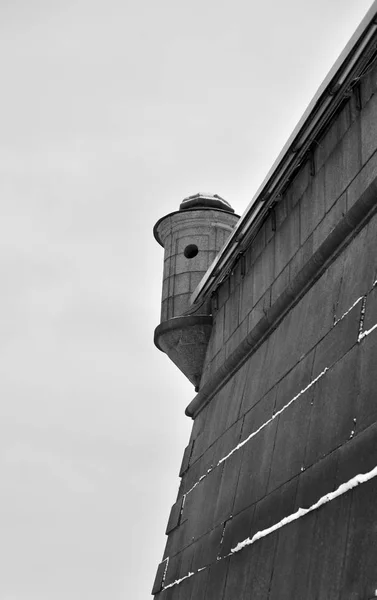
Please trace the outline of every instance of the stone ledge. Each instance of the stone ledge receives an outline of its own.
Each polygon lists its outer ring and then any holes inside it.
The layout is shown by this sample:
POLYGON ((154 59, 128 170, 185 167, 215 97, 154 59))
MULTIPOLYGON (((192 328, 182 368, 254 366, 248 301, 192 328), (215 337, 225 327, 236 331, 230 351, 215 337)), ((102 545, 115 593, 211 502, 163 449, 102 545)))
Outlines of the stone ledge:
POLYGON ((345 215, 322 243, 288 286, 244 339, 212 376, 210 380, 205 383, 197 395, 187 407, 185 412, 187 416, 194 418, 243 364, 277 326, 288 312, 304 295, 313 284, 342 250, 354 238, 364 225, 377 211, 377 177, 372 181, 345 215))

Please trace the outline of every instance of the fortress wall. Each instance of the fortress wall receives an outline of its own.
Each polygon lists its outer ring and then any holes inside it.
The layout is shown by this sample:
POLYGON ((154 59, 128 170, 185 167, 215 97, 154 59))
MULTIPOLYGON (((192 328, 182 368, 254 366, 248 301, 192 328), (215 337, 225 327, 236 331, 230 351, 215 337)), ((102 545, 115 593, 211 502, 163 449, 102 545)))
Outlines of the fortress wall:
POLYGON ((164 557, 156 576, 154 591, 158 600, 206 600, 354 598, 372 598, 377 587, 377 575, 375 571, 377 502, 377 375, 377 93, 377 65, 360 82, 360 95, 353 94, 320 140, 311 160, 304 163, 232 274, 220 285, 213 303, 214 324, 201 385, 209 387, 216 376, 217 385, 195 415, 191 437, 183 457, 177 502, 173 505, 167 529, 168 537, 164 557), (225 370, 240 348, 249 348, 236 369, 225 370), (281 298, 292 298, 288 307, 281 298), (356 476, 369 473, 364 479, 356 476))

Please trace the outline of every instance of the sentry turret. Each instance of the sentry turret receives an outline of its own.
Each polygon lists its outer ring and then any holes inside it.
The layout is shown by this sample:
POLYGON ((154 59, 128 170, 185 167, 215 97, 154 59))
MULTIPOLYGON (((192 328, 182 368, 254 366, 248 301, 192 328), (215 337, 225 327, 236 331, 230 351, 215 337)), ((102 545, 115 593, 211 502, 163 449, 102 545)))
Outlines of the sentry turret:
POLYGON ((190 302, 191 296, 233 229, 239 219, 228 202, 217 195, 197 194, 186 198, 181 202, 179 210, 162 217, 154 226, 154 235, 159 244, 165 248, 161 316, 161 322, 155 331, 155 343, 158 348, 167 354, 198 390, 200 382, 206 350, 212 329, 212 318, 209 300, 194 310, 190 302))

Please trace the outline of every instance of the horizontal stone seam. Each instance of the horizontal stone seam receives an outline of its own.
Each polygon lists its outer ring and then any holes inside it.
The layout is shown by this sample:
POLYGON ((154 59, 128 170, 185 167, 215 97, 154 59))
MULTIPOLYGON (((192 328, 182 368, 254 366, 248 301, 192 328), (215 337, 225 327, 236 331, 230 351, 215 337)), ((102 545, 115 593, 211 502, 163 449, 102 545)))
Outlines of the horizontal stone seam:
POLYGON ((360 473, 338 487, 335 491, 328 493, 321 497, 318 501, 308 508, 300 508, 292 514, 285 517, 270 527, 263 529, 255 533, 252 538, 247 538, 237 544, 237 546, 231 549, 230 553, 222 557, 217 557, 215 562, 201 568, 194 572, 190 572, 181 578, 164 587, 161 592, 169 588, 179 585, 185 580, 210 567, 220 561, 230 557, 241 551, 246 547, 255 543, 260 539, 271 534, 285 526, 314 511, 335 499, 350 491, 356 487, 365 483, 371 480, 377 476, 377 465, 372 470, 364 474, 360 473))
POLYGON ((355 237, 366 221, 370 219, 377 210, 377 182, 374 180, 326 239, 280 296, 254 328, 244 339, 212 377, 202 388, 186 409, 186 415, 195 418, 217 391, 221 389, 263 342, 266 337, 271 334, 285 316, 319 278, 328 266, 337 256, 346 245, 355 237))
MULTIPOLYGON (((366 293, 365 296, 360 296, 339 318, 334 320, 332 328, 303 356, 301 360, 305 359, 323 340, 332 330, 338 323, 342 321, 351 310, 360 302, 362 303, 360 321, 360 326, 357 339, 354 344, 359 342, 373 331, 377 326, 372 327, 368 332, 364 333, 362 329, 366 306, 365 302, 367 296, 377 284, 377 279, 366 293)), ((294 367, 287 372, 270 388, 266 392, 256 404, 255 406, 261 402, 267 394, 269 394, 273 388, 277 385, 292 371, 294 367)), ((195 487, 214 467, 211 467, 206 473, 199 478, 199 480, 184 493, 185 495, 195 487)), ((219 438, 217 438, 194 462, 190 467, 196 464, 205 453, 207 451, 217 442, 219 438)), ((308 383, 307 387, 296 395, 295 399, 313 384, 313 381, 308 383)), ((244 417, 239 417, 224 433, 224 434, 239 421, 244 417)), ((291 399, 280 411, 284 410, 293 401, 291 399)), ((332 368, 333 364, 331 364, 326 367, 325 371, 332 368)), ((233 453, 234 449, 229 452, 233 453)), ((224 458, 219 461, 224 461, 224 458)), ((249 412, 248 410, 245 414, 249 412)))
MULTIPOLYGON (((298 478, 304 472, 310 470, 313 466, 317 465, 338 451, 350 442, 366 432, 367 430, 376 425, 376 421, 356 433, 352 430, 348 439, 339 444, 333 448, 326 454, 322 456, 317 460, 303 469, 257 500, 247 505, 237 512, 230 515, 209 529, 200 534, 198 537, 181 547, 178 551, 169 556, 163 558, 163 562, 168 558, 173 559, 192 545, 198 542, 213 531, 222 524, 223 524, 225 530, 225 524, 252 507, 256 507, 259 502, 268 498, 273 494, 274 494, 284 486, 298 478)), ((221 545, 219 548, 218 555, 220 555, 221 549, 221 545)), ((186 518, 183 522, 187 522, 186 518)), ((223 538, 225 536, 222 536, 221 543, 223 538)))
MULTIPOLYGON (((285 405, 270 418, 265 422, 256 430, 250 434, 247 438, 238 444, 216 463, 216 465, 210 467, 183 495, 184 501, 186 500, 186 496, 194 490, 212 471, 223 463, 267 426, 293 403, 321 379, 337 362, 343 358, 344 354, 339 360, 327 367, 285 405)), ((367 296, 363 296, 353 303, 352 307, 346 311, 335 323, 339 323, 350 310, 356 306, 358 302, 362 301, 360 321, 360 326, 357 340, 350 350, 357 344, 361 342, 365 337, 377 329, 377 323, 364 333, 362 330, 363 320, 365 313, 366 305, 364 301, 367 296)), ((376 286, 377 281, 373 283, 372 289, 376 286)), ((331 452, 335 451, 337 448, 333 448, 331 452)))

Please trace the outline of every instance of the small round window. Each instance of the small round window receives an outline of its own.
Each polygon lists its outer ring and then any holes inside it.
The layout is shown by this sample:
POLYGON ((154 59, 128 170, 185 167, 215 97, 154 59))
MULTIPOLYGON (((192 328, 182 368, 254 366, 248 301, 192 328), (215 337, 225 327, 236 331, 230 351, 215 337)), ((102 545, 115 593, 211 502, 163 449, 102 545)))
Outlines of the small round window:
POLYGON ((198 248, 195 244, 191 244, 187 246, 186 246, 184 250, 184 256, 189 259, 191 259, 195 257, 198 253, 198 248))

